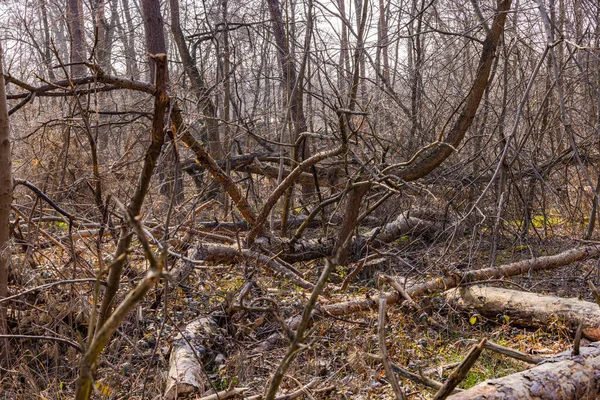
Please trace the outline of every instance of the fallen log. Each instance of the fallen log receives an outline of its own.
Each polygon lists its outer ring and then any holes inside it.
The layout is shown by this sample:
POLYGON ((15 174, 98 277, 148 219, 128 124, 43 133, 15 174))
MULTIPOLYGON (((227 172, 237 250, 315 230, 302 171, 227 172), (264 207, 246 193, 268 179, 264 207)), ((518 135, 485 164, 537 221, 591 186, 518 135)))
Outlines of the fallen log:
POLYGON ((215 262, 222 261, 236 261, 248 259, 264 266, 269 271, 276 276, 282 276, 299 286, 305 289, 312 290, 315 286, 303 278, 299 271, 290 265, 277 262, 274 258, 248 249, 240 249, 232 246, 213 244, 202 244, 198 249, 195 258, 199 260, 211 261, 215 262))
POLYGON ((580 321, 583 321, 583 335, 593 341, 600 341, 600 306, 595 303, 585 301, 575 298, 563 298, 494 287, 473 286, 450 291, 445 293, 446 298, 465 308, 474 308, 482 315, 493 318, 500 314, 508 316, 512 324, 528 327, 549 327, 557 323, 568 325, 574 332, 580 321))
MULTIPOLYGON (((352 242, 348 246, 354 259, 360 258, 366 242, 374 239, 372 245, 379 248, 381 244, 390 243, 406 235, 415 236, 422 236, 433 235, 442 229, 442 223, 434 222, 411 216, 406 212, 399 215, 395 220, 380 227, 371 230, 363 235, 358 235, 352 238, 352 242)), ((311 260, 332 255, 335 242, 335 238, 290 240, 274 237, 260 237, 256 242, 273 253, 281 254, 281 258, 291 263, 311 260)))
MULTIPOLYGON (((472 270, 464 272, 456 271, 452 274, 430 280, 420 284, 416 284, 406 289, 406 293, 411 297, 421 296, 428 293, 447 290, 466 283, 483 280, 498 279, 530 272, 553 269, 592 257, 600 256, 600 246, 590 246, 577 247, 555 255, 519 261, 509 264, 476 270, 472 270)), ((377 309, 379 300, 379 296, 327 305, 320 307, 319 312, 325 315, 340 316, 377 309)), ((395 304, 403 300, 399 293, 395 291, 384 295, 388 305, 395 304)), ((299 321, 299 317, 293 317, 288 324, 294 330, 299 321)))
POLYGON ((202 395, 206 389, 204 384, 205 378, 204 368, 202 364, 202 359, 206 352, 207 343, 214 340, 214 338, 219 336, 218 330, 213 320, 209 318, 198 318, 187 325, 176 338, 173 344, 169 364, 169 369, 164 399, 169 400, 174 400, 183 395, 195 394, 202 395))
POLYGON ((430 210, 411 210, 402 213, 397 216, 394 221, 388 223, 381 227, 375 228, 363 235, 367 239, 373 238, 377 241, 385 243, 389 243, 399 239, 403 236, 407 235, 416 236, 425 236, 432 235, 444 229, 444 225, 450 222, 446 215, 430 210))
POLYGON ((597 399, 600 394, 600 343, 596 342, 580 349, 580 355, 572 356, 570 351, 563 352, 530 369, 501 378, 486 381, 467 390, 448 397, 449 400, 501 400, 553 399, 558 400, 588 400, 597 399))

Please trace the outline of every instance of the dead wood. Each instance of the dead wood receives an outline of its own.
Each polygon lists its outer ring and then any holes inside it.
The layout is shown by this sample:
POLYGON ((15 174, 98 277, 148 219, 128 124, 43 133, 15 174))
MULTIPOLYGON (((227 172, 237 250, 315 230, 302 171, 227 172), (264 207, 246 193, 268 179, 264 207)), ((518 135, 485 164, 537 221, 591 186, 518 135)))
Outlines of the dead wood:
POLYGON ((205 390, 205 374, 202 359, 206 352, 205 348, 207 341, 212 341, 219 333, 213 320, 209 318, 203 317, 190 322, 180 333, 176 338, 171 351, 167 381, 164 397, 167 400, 173 400, 183 395, 195 394, 202 395, 205 390))
POLYGON ((583 335, 587 338, 594 341, 600 340, 600 308, 597 304, 574 298, 563 298, 500 288, 490 287, 473 286, 468 288, 464 288, 447 292, 445 297, 450 298, 462 307, 474 308, 482 315, 494 318, 498 315, 505 315, 509 317, 512 324, 528 327, 541 327, 545 328, 566 325, 574 331, 582 320, 583 322, 583 335))
POLYGON ((449 397, 450 400, 491 400, 495 399, 509 400, 546 399, 575 400, 596 399, 600 393, 600 343, 593 343, 587 347, 581 347, 579 356, 572 356, 570 351, 563 352, 533 368, 501 378, 486 381, 467 390, 449 397))
MULTIPOLYGON (((363 235, 354 236, 348 246, 349 250, 355 258, 359 258, 366 241, 375 239, 371 244, 376 247, 386 243, 390 243, 406 235, 415 236, 432 235, 441 230, 443 225, 429 221, 414 217, 407 217, 408 213, 403 213, 392 222, 387 224, 380 228, 375 228, 363 235)), ((334 251, 335 242, 332 238, 307 239, 293 240, 274 237, 262 237, 257 239, 256 243, 274 253, 281 254, 281 258, 289 262, 300 262, 333 255, 334 251)))
MULTIPOLYGON (((530 364, 538 364, 544 361, 546 359, 527 354, 521 352, 498 344, 488 341, 485 344, 485 348, 492 351, 530 364)), ((479 340, 472 339, 466 342, 474 344, 479 343, 479 340)))
POLYGON ((437 224, 434 222, 410 216, 408 212, 403 212, 394 221, 387 224, 381 228, 375 228, 363 235, 365 238, 369 239, 373 238, 380 242, 389 243, 399 239, 403 236, 407 235, 418 236, 436 232, 442 229, 442 224, 437 224))
MULTIPOLYGON (((394 372, 403 377, 433 389, 438 390, 444 385, 441 382, 431 379, 422 374, 416 374, 409 371, 401 367, 394 363, 390 363, 392 368, 394 372)), ((364 353, 368 358, 379 361, 383 361, 382 360, 381 356, 368 353, 364 353)), ((454 389, 453 393, 457 393, 462 391, 462 389, 454 389)))
MULTIPOLYGON (((456 271, 452 274, 418 284, 406 289, 406 293, 413 298, 418 296, 437 291, 447 290, 458 286, 462 284, 476 281, 503 278, 531 272, 553 269, 592 257, 600 256, 600 246, 584 246, 565 251, 559 254, 520 261, 509 264, 464 272, 456 271)), ((326 305, 321 308, 323 313, 335 316, 341 316, 376 309, 379 303, 379 296, 370 298, 355 300, 334 304, 326 305)), ((404 298, 397 292, 392 292, 384 295, 388 305, 400 302, 404 298)), ((299 318, 295 317, 288 324, 293 329, 297 324, 299 318)))
POLYGON ((198 398, 195 400, 222 400, 232 398, 236 398, 244 394, 244 392, 248 391, 248 388, 235 388, 227 390, 220 391, 216 393, 198 398))
POLYGON ((225 261, 232 262, 246 259, 261 264, 270 272, 277 276, 283 276, 302 288, 312 290, 314 286, 303 278, 299 271, 287 264, 277 262, 274 257, 270 257, 266 255, 247 249, 241 249, 231 246, 212 244, 201 245, 195 258, 200 260, 213 261, 225 261))
POLYGON ((385 372, 394 392, 396 399, 406 400, 406 397, 396 378, 388 355, 385 335, 386 315, 385 310, 386 306, 386 302, 384 298, 380 298, 378 324, 378 341, 381 357, 381 361, 384 367, 385 372))
POLYGON ((447 398, 456 387, 466 376, 483 351, 486 341, 485 337, 479 344, 473 346, 465 358, 457 368, 452 373, 444 384, 439 390, 434 397, 433 400, 442 400, 447 398))

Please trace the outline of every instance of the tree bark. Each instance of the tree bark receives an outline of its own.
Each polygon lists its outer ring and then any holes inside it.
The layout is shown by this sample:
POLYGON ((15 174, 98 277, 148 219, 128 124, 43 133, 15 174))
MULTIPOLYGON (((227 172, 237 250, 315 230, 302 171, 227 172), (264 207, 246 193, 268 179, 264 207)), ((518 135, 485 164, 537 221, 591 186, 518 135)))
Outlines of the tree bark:
MULTIPOLYGON (((165 38, 163 30, 164 24, 160 7, 160 2, 157 0, 141 0, 141 4, 143 17, 146 45, 146 49, 149 55, 162 54, 167 54, 165 38)), ((152 83, 155 79, 155 69, 156 71, 155 60, 153 57, 149 56, 148 60, 150 71, 150 80, 152 83)), ((167 82, 168 80, 168 72, 167 74, 167 82)))
MULTIPOLYGON (((137 217, 140 213, 156 166, 159 155, 163 147, 165 137, 164 122, 169 100, 166 89, 166 75, 167 63, 165 53, 157 56, 157 69, 160 73, 156 82, 157 93, 155 97, 151 136, 151 142, 146 152, 142 168, 134 194, 127 207, 127 213, 137 217)), ((121 260, 114 262, 107 279, 107 286, 102 302, 96 327, 98 331, 111 314, 114 305, 113 302, 120 285, 120 279, 126 260, 124 255, 128 252, 133 236, 129 228, 124 225, 121 230, 115 253, 114 260, 121 260)))
POLYGON ((71 77, 79 77, 84 75, 86 71, 86 67, 82 63, 86 61, 86 51, 85 34, 83 8, 82 0, 67 0, 67 21, 70 34, 71 51, 70 58, 70 62, 75 64, 71 66, 71 77))
POLYGON ((600 344, 596 342, 587 347, 581 348, 579 356, 572 356, 570 351, 563 352, 535 367, 528 370, 497 379, 486 381, 469 389, 446 398, 450 400, 524 400, 531 399, 540 400, 545 399, 568 400, 590 400, 597 399, 600 392, 600 344))
POLYGON ((199 354, 199 350, 205 349, 209 343, 215 339, 219 334, 216 324, 211 318, 203 317, 194 320, 181 329, 181 333, 176 337, 172 347, 169 364, 169 368, 165 393, 163 398, 166 400, 176 400, 179 396, 192 394, 203 396, 205 389, 204 381, 205 377, 204 367, 201 362, 205 352, 199 354))
MULTIPOLYGON (((420 296, 432 292, 451 289, 465 283, 482 280, 497 279, 537 271, 553 269, 592 257, 600 256, 600 248, 596 246, 584 246, 572 249, 555 255, 536 258, 499 266, 463 272, 455 271, 455 273, 418 284, 406 289, 406 293, 412 297, 420 296)), ((322 307, 323 311, 331 315, 340 316, 376 309, 379 301, 379 296, 376 297, 327 305, 322 307)), ((396 304, 404 299, 396 292, 385 294, 387 304, 396 304)), ((297 322, 295 317, 290 323, 292 330, 297 322)))
POLYGON ((459 305, 463 307, 475 308, 480 314, 494 319, 499 315, 507 315, 511 323, 519 326, 548 328, 549 327, 566 325, 573 330, 578 326, 579 322, 583 320, 583 335, 590 340, 600 341, 600 308, 598 304, 574 298, 563 298, 493 287, 474 286, 450 291, 445 294, 447 298, 454 300, 459 305))
MULTIPOLYGON (((8 293, 8 272, 11 254, 9 222, 13 191, 12 177, 11 172, 11 154, 10 131, 9 120, 7 106, 3 67, 3 52, 1 42, 0 45, 0 299, 6 297, 8 293)), ((6 320, 7 316, 5 303, 0 306, 0 334, 7 334, 7 329, 6 320)), ((0 364, 9 354, 8 339, 0 339, 0 364)))

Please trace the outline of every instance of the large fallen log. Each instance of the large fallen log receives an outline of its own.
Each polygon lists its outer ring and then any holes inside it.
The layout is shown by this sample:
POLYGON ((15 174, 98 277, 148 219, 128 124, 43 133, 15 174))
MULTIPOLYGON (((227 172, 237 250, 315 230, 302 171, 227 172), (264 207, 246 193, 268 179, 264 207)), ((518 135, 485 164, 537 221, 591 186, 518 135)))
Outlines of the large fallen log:
MULTIPOLYGON (((463 272, 457 271, 451 274, 414 285, 406 289, 406 293, 412 297, 418 296, 437 291, 443 291, 457 287, 462 284, 477 281, 504 278, 530 272, 553 269, 592 257, 600 256, 600 246, 582 246, 554 255, 525 260, 505 265, 463 272)), ((377 309, 379 300, 379 296, 322 306, 319 311, 326 315, 340 316, 377 309)), ((384 293, 388 306, 399 302, 404 299, 398 292, 384 293)), ((294 330, 300 319, 294 316, 289 322, 289 326, 294 330)))
POLYGON ((169 364, 169 369, 164 397, 167 400, 174 400, 181 396, 192 394, 202 395, 206 388, 204 383, 206 380, 202 359, 207 352, 206 347, 210 342, 215 340, 219 335, 218 329, 211 318, 199 318, 189 323, 185 328, 183 328, 173 344, 169 364))
POLYGON ((563 352, 533 368, 501 378, 486 381, 467 390, 448 397, 449 400, 514 400, 541 399, 564 400, 592 400, 600 397, 600 343, 596 342, 586 347, 580 348, 580 355, 572 356, 570 351, 563 352))
POLYGON ((508 316, 512 323, 519 326, 532 327, 550 327, 556 323, 566 325, 575 330, 581 320, 583 324, 583 335, 589 339, 595 341, 600 341, 600 307, 595 303, 585 301, 575 298, 564 298, 514 290, 492 287, 473 286, 445 292, 446 297, 461 307, 475 308, 482 315, 493 318, 500 314, 508 316))
MULTIPOLYGON (((354 236, 348 247, 354 259, 361 258, 366 241, 372 241, 371 245, 377 247, 384 243, 390 243, 401 238, 406 235, 415 236, 432 236, 443 228, 444 219, 433 213, 413 211, 402 213, 393 221, 371 230, 363 235, 354 236), (431 214, 432 220, 423 219, 431 214)), ((335 242, 334 238, 305 239, 297 240, 274 237, 260 237, 256 242, 273 253, 280 254, 281 258, 290 263, 305 261, 324 257, 331 256, 333 251, 335 242)))

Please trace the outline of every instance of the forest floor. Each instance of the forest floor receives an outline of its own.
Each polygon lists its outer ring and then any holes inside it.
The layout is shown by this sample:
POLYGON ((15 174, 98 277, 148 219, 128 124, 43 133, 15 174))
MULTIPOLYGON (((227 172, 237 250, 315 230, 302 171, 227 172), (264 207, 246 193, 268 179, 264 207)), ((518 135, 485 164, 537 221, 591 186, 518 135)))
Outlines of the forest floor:
MULTIPOLYGON (((197 317, 210 316, 219 325, 219 334, 206 342, 204 355, 207 390, 222 390, 233 387, 247 387, 249 395, 260 394, 286 352, 289 341, 282 336, 279 323, 268 313, 246 312, 233 307, 249 275, 256 283, 245 301, 256 306, 267 306, 276 303, 283 320, 301 313, 309 293, 288 282, 270 277, 249 264, 197 266, 183 283, 158 286, 123 324, 102 356, 98 370, 97 399, 157 399, 164 390, 171 345, 182 327, 197 317)), ((415 373, 443 382, 470 347, 466 339, 484 339, 527 353, 548 356, 570 348, 573 334, 559 321, 543 330, 530 330, 513 326, 508 318, 488 319, 476 314, 453 309, 439 293, 415 299, 421 310, 395 306, 389 307, 386 337, 389 356, 393 362, 415 373)), ((295 358, 278 393, 290 393, 315 380, 319 381, 307 391, 308 399, 377 399, 394 397, 381 364, 367 357, 366 353, 378 354, 377 311, 340 317, 327 317, 314 324, 308 349, 295 358)), ((443 244, 432 245, 419 240, 412 242, 400 240, 385 250, 403 255, 403 263, 392 257, 372 271, 366 271, 343 293, 335 283, 320 299, 320 305, 379 295, 375 276, 381 272, 412 281, 442 276, 451 268, 477 269, 489 266, 489 248, 473 249, 470 239, 450 253, 443 244)), ((58 342, 23 340, 13 353, 19 358, 16 367, 0 379, 5 399, 53 399, 72 398, 80 357, 76 349, 58 342)), ((9 312, 13 331, 20 334, 64 337, 81 344, 85 342, 87 326, 86 315, 93 301, 90 284, 57 286, 21 297, 21 306, 9 312)), ((486 283, 514 289, 590 299, 585 279, 600 280, 597 261, 591 260, 550 271, 486 283)), ((31 268, 26 259, 13 272, 20 275, 23 286, 70 278, 73 273, 68 254, 55 247, 43 251, 44 257, 36 256, 36 268, 31 268)), ((496 265, 558 252, 579 245, 565 237, 555 236, 522 244, 507 243, 498 250, 496 265)), ((527 368, 527 364, 485 351, 459 387, 467 388, 487 379, 495 378, 527 368)), ((145 270, 142 254, 132 254, 133 261, 122 286, 129 290, 145 270)), ((410 399, 429 399, 435 392, 406 379, 399 379, 410 399)), ((295 264, 313 282, 319 271, 318 262, 295 264)), ((85 261, 86 245, 83 241, 74 245, 85 261)), ((78 266, 92 272, 92 259, 78 266)), ((340 279, 349 271, 340 267, 336 272, 340 279)), ((22 291, 14 287, 13 294, 22 291)))

